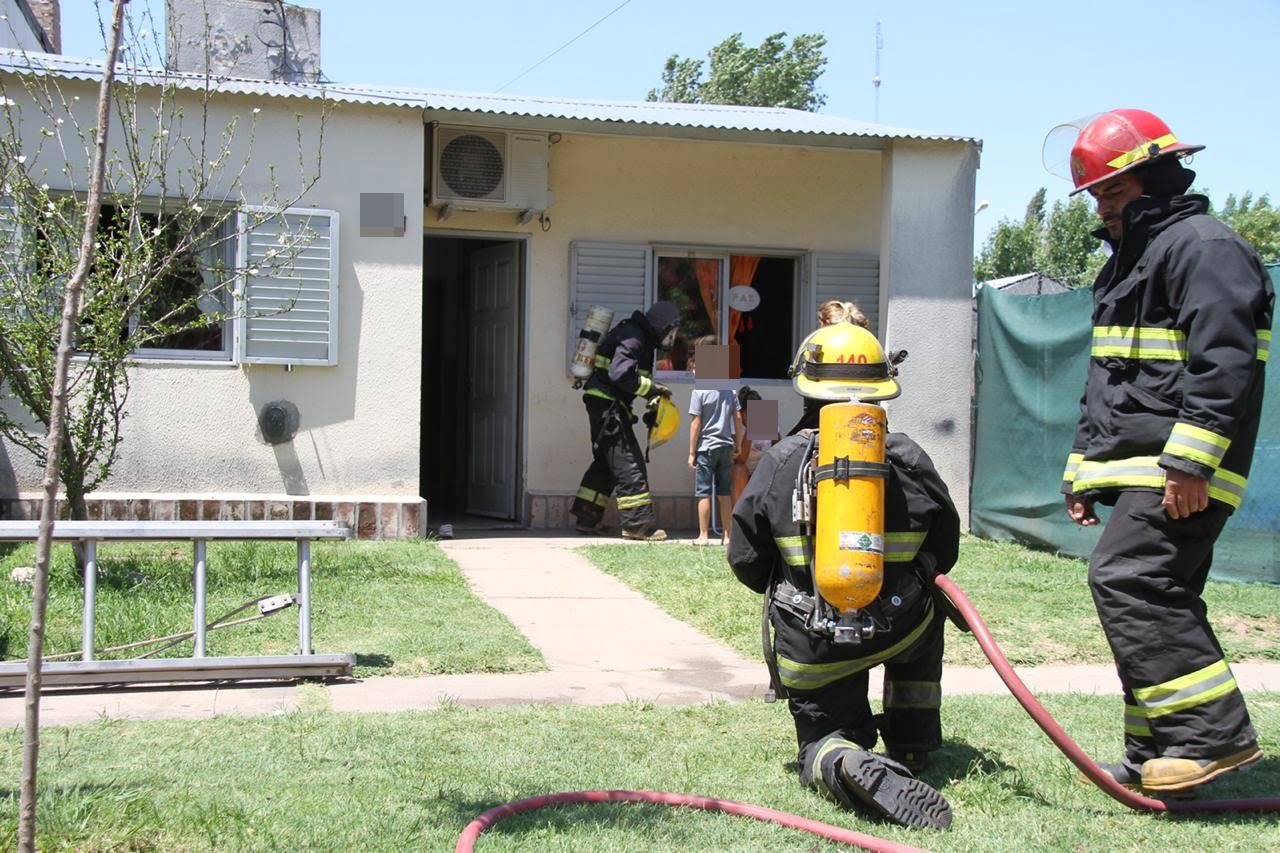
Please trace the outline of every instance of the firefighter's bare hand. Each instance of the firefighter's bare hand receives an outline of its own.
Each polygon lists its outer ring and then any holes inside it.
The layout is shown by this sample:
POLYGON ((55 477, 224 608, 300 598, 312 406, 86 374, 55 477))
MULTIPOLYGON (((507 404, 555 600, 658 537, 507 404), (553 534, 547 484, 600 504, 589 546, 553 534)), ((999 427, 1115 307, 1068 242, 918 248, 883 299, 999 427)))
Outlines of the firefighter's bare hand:
POLYGON ((1089 526, 1096 525, 1099 521, 1094 509, 1094 504, 1092 500, 1071 495, 1066 495, 1065 500, 1067 512, 1071 520, 1075 523, 1082 526, 1089 526))
POLYGON ((1164 497, 1162 503, 1168 515, 1175 519, 1187 518, 1193 514, 1202 511, 1208 507, 1208 480, 1170 467, 1166 472, 1167 477, 1164 497))
POLYGON ((695 453, 690 453, 688 460, 688 467, 692 470, 696 469, 695 458, 695 453))

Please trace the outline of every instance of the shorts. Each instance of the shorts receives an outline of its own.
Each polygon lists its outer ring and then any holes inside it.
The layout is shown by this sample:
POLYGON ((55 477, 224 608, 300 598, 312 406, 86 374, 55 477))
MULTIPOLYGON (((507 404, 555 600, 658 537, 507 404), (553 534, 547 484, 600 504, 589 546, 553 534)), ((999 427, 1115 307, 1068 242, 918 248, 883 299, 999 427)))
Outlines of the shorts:
POLYGON ((732 445, 722 445, 711 449, 698 451, 695 456, 695 497, 711 497, 713 480, 717 496, 730 496, 732 488, 731 480, 733 449, 732 445))

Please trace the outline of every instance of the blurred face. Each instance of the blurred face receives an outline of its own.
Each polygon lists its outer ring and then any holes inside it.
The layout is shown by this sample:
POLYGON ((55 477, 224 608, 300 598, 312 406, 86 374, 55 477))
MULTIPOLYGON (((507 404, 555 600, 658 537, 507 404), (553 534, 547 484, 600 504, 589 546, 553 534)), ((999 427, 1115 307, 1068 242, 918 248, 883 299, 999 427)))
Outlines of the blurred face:
POLYGON ((1098 215, 1113 240, 1119 240, 1123 227, 1122 212, 1125 206, 1142 195, 1142 185, 1140 179, 1132 173, 1125 173, 1093 186, 1088 191, 1095 200, 1098 215))

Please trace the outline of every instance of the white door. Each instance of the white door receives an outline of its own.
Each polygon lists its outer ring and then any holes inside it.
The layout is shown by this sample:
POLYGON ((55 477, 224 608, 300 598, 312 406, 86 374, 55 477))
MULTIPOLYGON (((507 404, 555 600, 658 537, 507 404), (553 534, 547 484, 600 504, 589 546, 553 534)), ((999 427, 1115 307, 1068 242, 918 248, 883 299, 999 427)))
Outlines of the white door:
POLYGON ((519 245, 513 242, 496 247, 476 250, 471 255, 469 438, 467 513, 515 519, 517 473, 516 468, 518 433, 517 424, 519 245))

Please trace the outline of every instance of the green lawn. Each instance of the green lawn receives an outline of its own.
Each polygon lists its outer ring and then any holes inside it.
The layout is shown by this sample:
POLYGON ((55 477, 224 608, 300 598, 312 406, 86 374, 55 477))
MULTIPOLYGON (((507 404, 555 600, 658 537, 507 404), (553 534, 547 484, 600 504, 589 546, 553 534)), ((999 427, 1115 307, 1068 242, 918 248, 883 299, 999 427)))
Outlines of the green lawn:
MULTIPOLYGON (((948 833, 910 831, 862 819, 799 787, 793 768, 795 746, 789 717, 783 704, 746 703, 667 708, 635 703, 610 707, 532 706, 497 709, 444 708, 424 713, 351 715, 315 710, 270 717, 136 723, 106 721, 44 732, 38 824, 41 850, 439 850, 450 850, 463 827, 479 813, 502 802, 558 791, 610 788, 678 791, 755 803, 937 851, 1280 850, 1280 825, 1273 816, 1241 815, 1166 818, 1131 812, 1092 787, 1076 782, 1073 769, 1008 696, 948 698, 943 708, 946 745, 924 777, 950 800, 956 820, 948 833)), ((560 808, 508 819, 480 838, 478 851, 836 850, 807 835, 741 818, 647 806, 611 805, 560 808)), ((1119 698, 1051 695, 1045 701, 1063 726, 1095 756, 1114 759, 1120 750, 1119 698)), ((12 849, 15 839, 21 732, 0 732, 0 844, 12 849)), ((1226 777, 1206 790, 1215 798, 1272 797, 1280 786, 1280 760, 1268 758, 1251 771, 1226 777)), ((1267 754, 1280 754, 1280 694, 1254 694, 1249 702, 1267 754)))
MULTIPOLYGON (((1031 550, 1011 543, 995 543, 967 536, 962 539, 960 561, 949 575, 978 609, 1010 661, 1017 667, 1055 663, 1109 663, 1112 659, 1095 614, 1086 581, 1087 562, 1031 550)), ((737 582, 725 561, 725 548, 699 548, 682 544, 656 545, 596 545, 584 547, 581 552, 596 565, 636 589, 672 615, 721 640, 748 657, 760 659, 760 597, 737 582)), ((1205 595, 1215 627, 1230 661, 1280 660, 1280 586, 1209 582, 1205 595)), ((946 662, 983 667, 987 662, 973 638, 948 625, 946 662)))
MULTIPOLYGON (((471 594, 458 567, 432 541, 317 543, 313 545, 312 596, 313 647, 317 653, 354 653, 357 657, 356 675, 413 675, 467 672, 520 672, 546 669, 543 660, 504 617, 471 594)), ((101 648, 190 631, 192 627, 192 575, 190 547, 160 544, 106 544, 99 547, 100 573, 97 598, 96 641, 101 648)), ((211 620, 253 599, 297 590, 295 546, 275 543, 210 543, 207 616, 211 620)), ((83 593, 69 547, 55 548, 47 623, 46 655, 74 651, 80 648, 83 593)), ((260 621, 213 630, 208 633, 209 655, 289 654, 297 650, 297 608, 290 608, 260 621)), ((9 581, 13 568, 34 565, 34 545, 10 546, 0 558, 0 659, 22 658, 26 654, 30 608, 30 588, 9 581)), ((191 654, 189 640, 162 653, 172 658, 191 654)), ((136 656, 137 650, 98 657, 103 658, 136 656)))

